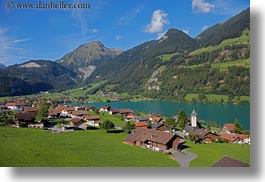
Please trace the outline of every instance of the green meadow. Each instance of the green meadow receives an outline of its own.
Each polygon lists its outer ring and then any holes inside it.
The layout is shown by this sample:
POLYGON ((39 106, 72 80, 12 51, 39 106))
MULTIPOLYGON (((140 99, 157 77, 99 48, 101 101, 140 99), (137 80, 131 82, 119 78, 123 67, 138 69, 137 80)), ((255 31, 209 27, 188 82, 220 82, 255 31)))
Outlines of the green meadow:
POLYGON ((170 155, 163 154, 138 147, 134 147, 123 143, 124 139, 127 135, 127 133, 108 133, 104 130, 96 130, 78 131, 54 134, 47 130, 20 128, 12 128, 0 127, 0 166, 29 167, 98 167, 178 167, 179 165, 176 161, 172 160, 170 155))
POLYGON ((190 167, 210 167, 224 156, 228 156, 237 160, 241 161, 245 163, 250 164, 250 145, 231 144, 223 143, 200 144, 195 144, 191 142, 187 142, 185 145, 189 147, 188 150, 189 151, 197 154, 198 156, 197 158, 190 162, 190 167))

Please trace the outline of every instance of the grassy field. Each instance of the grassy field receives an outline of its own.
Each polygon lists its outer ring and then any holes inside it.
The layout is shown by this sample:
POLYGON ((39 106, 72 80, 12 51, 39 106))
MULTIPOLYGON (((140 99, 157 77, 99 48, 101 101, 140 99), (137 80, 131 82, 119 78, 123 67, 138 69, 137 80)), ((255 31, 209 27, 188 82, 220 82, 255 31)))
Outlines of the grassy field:
POLYGON ((222 144, 218 143, 206 144, 193 144, 192 142, 188 142, 184 145, 186 145, 191 148, 188 148, 188 151, 195 153, 199 156, 190 163, 190 167, 199 167, 203 166, 205 167, 209 167, 211 166, 225 155, 246 163, 250 164, 250 146, 248 145, 244 145, 242 146, 238 144, 222 144))
POLYGON ((249 42, 250 36, 250 32, 249 30, 245 30, 240 37, 231 39, 228 39, 223 41, 219 44, 215 46, 209 46, 205 48, 198 49, 190 53, 190 55, 198 55, 204 52, 209 52, 224 48, 225 46, 229 46, 239 44, 244 44, 248 45, 251 43, 249 42))
POLYGON ((19 167, 28 166, 52 166, 56 167, 60 166, 87 167, 148 167, 175 167, 179 166, 177 162, 171 159, 170 160, 170 155, 163 154, 138 147, 134 147, 123 143, 124 138, 126 137, 127 133, 108 133, 104 130, 97 130, 79 131, 56 134, 52 134, 51 132, 39 129, 13 128, 0 127, 0 166, 15 166, 19 167))
MULTIPOLYGON (((205 95, 207 98, 209 103, 221 103, 222 98, 223 99, 223 103, 227 103, 228 99, 228 95, 224 95, 210 94, 205 94, 205 95)), ((250 97, 248 96, 239 96, 232 99, 233 104, 234 103, 245 102, 250 102, 250 97)), ((192 102, 193 100, 194 99, 198 101, 198 95, 200 94, 187 94, 184 99, 189 102, 192 102)))
MULTIPOLYGON (((228 67, 235 66, 241 66, 249 68, 250 66, 250 59, 238 59, 240 60, 226 61, 228 62, 218 63, 213 63, 211 64, 211 68, 219 68, 221 72, 222 71, 227 71, 228 69, 228 67)), ((202 64, 187 66, 187 68, 189 68, 193 69, 197 68, 206 64, 209 64, 207 63, 202 63, 202 64)))
POLYGON ((167 61, 171 60, 172 57, 179 54, 180 53, 172 53, 170 54, 166 54, 158 56, 158 58, 162 59, 163 62, 167 62, 167 61))
MULTIPOLYGON (((228 98, 228 96, 227 95, 223 95, 209 94, 204 95, 206 96, 209 102, 213 102, 216 101, 220 103, 221 103, 222 98, 224 102, 227 102, 228 98)), ((191 102, 193 98, 194 99, 198 100, 198 95, 200 94, 188 94, 185 96, 185 100, 191 102)))
POLYGON ((124 124, 126 124, 124 120, 120 119, 122 118, 118 116, 114 116, 107 113, 100 113, 100 123, 102 123, 106 120, 109 120, 114 123, 115 127, 122 127, 126 125, 124 124))

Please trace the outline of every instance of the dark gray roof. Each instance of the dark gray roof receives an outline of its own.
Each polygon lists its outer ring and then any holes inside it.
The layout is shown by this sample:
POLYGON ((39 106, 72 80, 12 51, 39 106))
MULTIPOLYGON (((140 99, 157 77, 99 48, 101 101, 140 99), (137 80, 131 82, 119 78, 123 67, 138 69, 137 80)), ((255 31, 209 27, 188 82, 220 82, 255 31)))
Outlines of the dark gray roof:
POLYGON ((154 129, 156 129, 166 124, 162 123, 164 122, 159 122, 157 123, 152 123, 152 124, 151 128, 154 129))
POLYGON ((250 165, 237 160, 227 156, 225 156, 218 161, 211 166, 213 167, 250 167, 250 165))

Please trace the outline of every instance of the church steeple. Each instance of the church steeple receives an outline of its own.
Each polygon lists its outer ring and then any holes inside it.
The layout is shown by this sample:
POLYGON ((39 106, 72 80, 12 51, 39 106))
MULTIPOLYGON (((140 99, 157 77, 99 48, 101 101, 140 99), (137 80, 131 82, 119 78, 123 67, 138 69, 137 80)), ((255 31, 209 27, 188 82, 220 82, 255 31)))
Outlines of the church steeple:
POLYGON ((193 127, 197 127, 197 115, 199 115, 195 112, 194 108, 191 114, 191 126, 193 127))

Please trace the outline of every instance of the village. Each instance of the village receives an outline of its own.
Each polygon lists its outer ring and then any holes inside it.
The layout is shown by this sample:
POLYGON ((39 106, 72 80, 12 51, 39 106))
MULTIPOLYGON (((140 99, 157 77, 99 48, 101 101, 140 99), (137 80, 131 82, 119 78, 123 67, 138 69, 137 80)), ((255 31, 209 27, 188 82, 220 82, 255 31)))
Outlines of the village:
MULTIPOLYGON (((167 118, 161 115, 153 113, 148 113, 140 114, 137 112, 127 108, 112 108, 108 105, 104 105, 99 108, 88 106, 56 105, 50 105, 46 107, 47 111, 43 113, 43 105, 39 104, 30 105, 23 101, 19 101, 15 102, 10 102, 0 103, 1 113, 2 114, 6 112, 13 112, 14 114, 11 122, 6 125, 12 127, 21 128, 38 128, 48 130, 52 133, 56 133, 73 132, 79 130, 88 130, 92 128, 101 128, 105 129, 109 132, 117 131, 122 132, 129 132, 122 142, 126 144, 168 154, 175 154, 178 152, 188 154, 185 145, 185 141, 190 141, 196 144, 205 143, 203 144, 216 143, 225 143, 246 145, 250 145, 250 136, 242 132, 238 132, 234 123, 225 123, 219 131, 217 128, 212 129, 201 125, 198 119, 198 115, 194 109, 190 114, 190 116, 184 115, 184 119, 182 115, 176 115, 172 118, 167 118), (117 123, 113 118, 118 118, 121 122, 117 123), (43 118, 39 119, 38 114, 42 113, 43 118), (179 127, 178 123, 183 122, 182 127, 179 127)), ((237 164, 241 166, 241 163, 237 164)))

